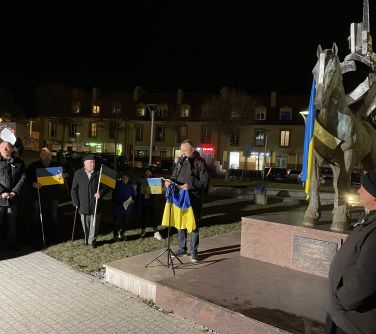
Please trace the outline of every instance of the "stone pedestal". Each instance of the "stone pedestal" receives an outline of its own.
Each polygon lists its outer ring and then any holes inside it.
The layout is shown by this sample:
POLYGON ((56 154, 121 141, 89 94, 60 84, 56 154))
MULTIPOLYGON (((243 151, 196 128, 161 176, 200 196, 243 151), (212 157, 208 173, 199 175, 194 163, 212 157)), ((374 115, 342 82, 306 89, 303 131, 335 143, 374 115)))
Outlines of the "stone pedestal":
MULTIPOLYGON (((308 273, 324 277, 328 276, 330 264, 335 254, 347 238, 347 234, 340 233, 274 222, 256 219, 249 217, 242 217, 241 245, 241 250, 240 255, 250 258, 308 273)), ((286 213, 286 222, 289 222, 288 213, 286 213)))

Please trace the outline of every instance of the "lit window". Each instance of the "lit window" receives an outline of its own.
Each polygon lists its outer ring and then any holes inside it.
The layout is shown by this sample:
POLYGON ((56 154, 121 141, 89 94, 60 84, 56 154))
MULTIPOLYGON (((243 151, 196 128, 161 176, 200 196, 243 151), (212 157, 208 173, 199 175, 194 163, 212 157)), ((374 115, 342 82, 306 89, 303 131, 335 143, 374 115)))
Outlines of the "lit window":
POLYGON ((146 110, 145 106, 138 106, 137 111, 137 116, 144 117, 146 114, 146 110))
POLYGON ((264 146, 265 144, 265 130, 263 129, 255 129, 255 146, 264 146))
POLYGON ((93 122, 89 124, 89 136, 92 138, 96 138, 97 136, 97 123, 95 122, 93 122))
POLYGON ((280 146, 283 147, 289 147, 289 140, 290 134, 290 130, 281 130, 280 133, 280 146))
POLYGON ((180 117, 182 117, 186 118, 190 116, 190 106, 188 105, 182 105, 180 108, 180 117))
POLYGON ((99 114, 100 112, 100 106, 95 104, 93 104, 92 107, 92 113, 95 114, 99 114))
POLYGON ((80 113, 81 106, 80 102, 74 102, 72 105, 72 112, 77 114, 80 113))

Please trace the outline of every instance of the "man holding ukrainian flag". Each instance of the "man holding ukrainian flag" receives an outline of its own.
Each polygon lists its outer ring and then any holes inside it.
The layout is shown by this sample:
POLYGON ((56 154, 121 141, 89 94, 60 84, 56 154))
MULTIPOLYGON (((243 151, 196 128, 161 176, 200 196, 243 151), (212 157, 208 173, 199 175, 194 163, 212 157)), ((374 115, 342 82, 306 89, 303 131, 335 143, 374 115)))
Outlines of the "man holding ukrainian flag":
POLYGON ((46 146, 40 150, 39 155, 40 159, 30 164, 26 170, 26 182, 31 189, 31 193, 33 205, 33 225, 34 237, 37 237, 32 241, 38 249, 41 245, 40 242, 36 240, 42 240, 39 236, 41 232, 43 232, 43 242, 46 236, 47 244, 54 244, 59 242, 61 237, 58 221, 58 212, 57 214, 59 200, 58 196, 59 190, 59 185, 64 184, 63 173, 62 167, 58 166, 56 162, 52 161, 52 153, 46 146))
MULTIPOLYGON (((194 148, 193 144, 190 140, 186 140, 181 143, 181 151, 182 155, 179 159, 171 178, 175 182, 179 185, 179 200, 172 198, 171 206, 183 205, 190 203, 191 208, 185 207, 179 208, 185 213, 189 213, 193 211, 193 215, 194 227, 191 232, 190 249, 190 253, 192 262, 198 262, 199 230, 199 223, 202 214, 203 196, 207 192, 209 185, 209 177, 206 162, 194 148), (189 195, 189 201, 183 200, 189 195)), ((175 224, 170 225, 178 228, 179 250, 174 253, 178 256, 183 256, 187 254, 187 246, 186 248, 188 226, 181 228, 175 224)), ((169 226, 166 217, 169 213, 169 209, 165 209, 162 225, 169 226)), ((172 187, 170 181, 165 181, 166 188, 172 187)), ((170 220, 175 215, 172 211, 172 217, 168 216, 170 220)), ((186 224, 189 220, 185 216, 186 224)), ((176 189, 168 189, 173 192, 176 189)))
POLYGON ((96 164, 94 155, 88 155, 83 158, 84 167, 76 171, 74 175, 71 192, 72 202, 73 205, 80 214, 84 235, 84 244, 96 249, 96 240, 99 229, 100 218, 100 214, 102 206, 102 200, 108 189, 104 184, 111 187, 115 187, 116 177, 112 172, 116 173, 109 168, 102 165, 100 172, 94 168, 96 164), (105 167, 105 171, 102 176, 102 168, 105 167))

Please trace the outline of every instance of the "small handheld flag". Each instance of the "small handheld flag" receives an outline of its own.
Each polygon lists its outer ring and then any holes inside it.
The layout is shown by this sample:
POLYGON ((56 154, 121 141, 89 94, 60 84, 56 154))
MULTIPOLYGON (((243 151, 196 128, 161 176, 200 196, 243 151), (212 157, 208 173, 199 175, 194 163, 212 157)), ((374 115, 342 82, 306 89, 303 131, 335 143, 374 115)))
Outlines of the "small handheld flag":
POLYGON ((117 175, 116 171, 113 170, 105 165, 102 165, 101 170, 100 182, 110 187, 111 188, 115 189, 116 183, 116 179, 117 175))
POLYGON ((162 194, 162 182, 161 178, 147 178, 145 179, 141 179, 141 193, 146 194, 162 194))
POLYGON ((37 178, 37 182, 41 184, 42 186, 53 185, 64 184, 64 179, 62 175, 63 169, 62 167, 48 167, 46 168, 37 168, 36 170, 37 178))

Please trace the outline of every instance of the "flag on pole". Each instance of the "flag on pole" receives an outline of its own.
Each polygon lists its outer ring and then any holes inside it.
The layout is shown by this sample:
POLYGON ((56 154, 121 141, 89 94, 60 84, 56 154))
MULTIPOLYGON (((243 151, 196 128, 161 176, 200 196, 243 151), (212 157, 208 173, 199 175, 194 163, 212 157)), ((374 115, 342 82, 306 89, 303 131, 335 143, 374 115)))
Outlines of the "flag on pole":
POLYGON ((305 129, 304 148, 303 164, 302 177, 302 181, 305 182, 305 192, 308 199, 310 192, 310 186, 312 173, 312 169, 314 156, 314 126, 316 117, 315 116, 315 107, 314 103, 315 95, 315 86, 316 84, 314 79, 312 85, 310 98, 308 111, 308 115, 306 119, 305 129))
POLYGON ((111 188, 115 189, 117 176, 117 172, 106 166, 102 164, 101 171, 100 182, 106 185, 111 188))
POLYGON ((64 184, 64 179, 62 175, 63 169, 60 165, 59 167, 55 167, 39 168, 36 169, 37 178, 37 182, 41 184, 42 186, 53 185, 64 184))
POLYGON ((196 229, 196 227, 194 215, 190 200, 188 191, 180 188, 179 192, 175 191, 169 186, 166 191, 166 202, 163 216, 162 221, 162 226, 169 226, 169 225, 178 229, 187 229, 188 232, 191 232, 196 229))
POLYGON ((144 194, 162 194, 162 182, 161 178, 144 178, 146 179, 141 179, 141 193, 144 194))

